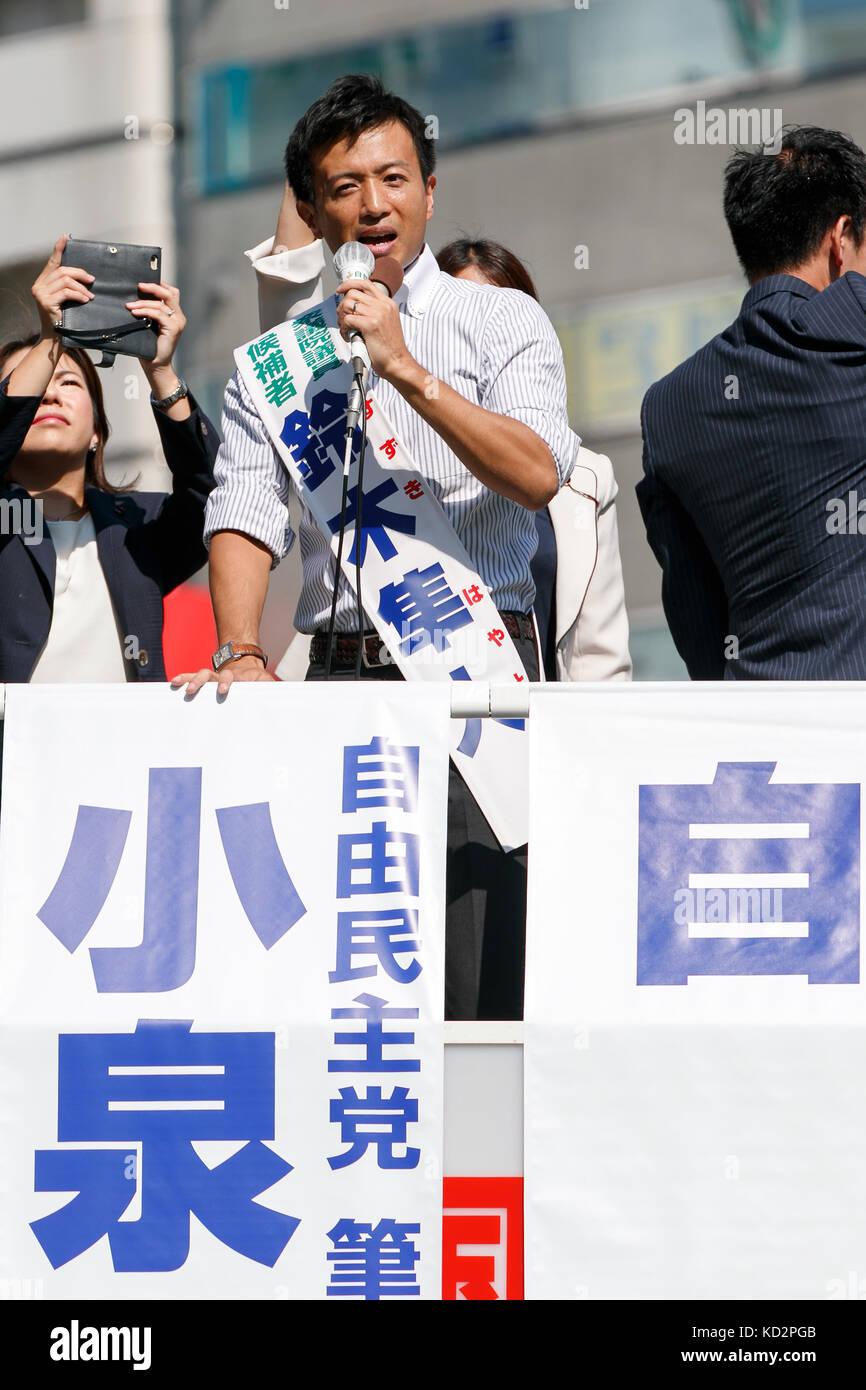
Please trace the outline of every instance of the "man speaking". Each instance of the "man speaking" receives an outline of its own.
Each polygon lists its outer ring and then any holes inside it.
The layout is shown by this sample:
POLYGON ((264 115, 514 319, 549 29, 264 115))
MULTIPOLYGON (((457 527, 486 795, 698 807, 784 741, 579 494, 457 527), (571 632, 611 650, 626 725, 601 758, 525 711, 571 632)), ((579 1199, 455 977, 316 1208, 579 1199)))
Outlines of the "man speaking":
MULTIPOLYGON (((536 534, 533 514, 554 496, 571 471, 580 441, 568 427, 563 359, 554 331, 537 303, 524 294, 442 275, 424 237, 433 208, 435 151, 420 113, 368 75, 341 77, 300 119, 287 145, 286 169, 299 214, 316 240, 307 250, 312 272, 304 304, 296 297, 291 313, 321 300, 322 241, 333 251, 359 241, 378 259, 392 256, 404 270, 404 282, 392 299, 364 280, 341 283, 338 323, 344 338, 357 331, 370 356, 372 391, 439 503, 493 602, 531 680, 539 676, 531 616, 534 592, 530 569, 536 534)), ((258 632, 270 570, 294 541, 288 518, 289 478, 241 374, 235 373, 226 391, 221 448, 204 531, 210 550, 211 587, 222 657, 217 676, 224 691, 233 680, 267 680, 258 632)), ((521 1016, 526 849, 505 854, 452 765, 449 804, 446 952, 446 1017, 512 1018, 521 1016)), ((305 577, 294 624, 312 636, 310 678, 322 677, 335 578, 332 544, 304 507, 298 529, 305 577)), ((342 573, 338 583, 330 677, 352 678, 358 658, 356 598, 342 573)), ((399 679, 370 621, 365 619, 363 678, 399 679)), ((190 694, 208 677, 203 673, 188 682, 190 694)))

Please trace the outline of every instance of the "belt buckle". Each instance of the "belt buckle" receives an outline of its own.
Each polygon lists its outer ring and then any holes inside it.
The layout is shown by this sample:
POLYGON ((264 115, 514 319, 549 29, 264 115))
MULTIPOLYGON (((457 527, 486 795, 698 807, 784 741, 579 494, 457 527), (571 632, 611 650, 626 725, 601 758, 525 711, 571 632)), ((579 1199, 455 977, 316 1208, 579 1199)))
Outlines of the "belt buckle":
POLYGON ((383 642, 378 634, 373 634, 374 638, 379 644, 377 656, 375 660, 371 660, 368 656, 367 649, 367 638, 363 638, 363 644, 361 650, 361 655, 362 665, 368 669, 377 669, 394 663, 383 642), (384 651, 389 659, 382 661, 381 654, 384 651))

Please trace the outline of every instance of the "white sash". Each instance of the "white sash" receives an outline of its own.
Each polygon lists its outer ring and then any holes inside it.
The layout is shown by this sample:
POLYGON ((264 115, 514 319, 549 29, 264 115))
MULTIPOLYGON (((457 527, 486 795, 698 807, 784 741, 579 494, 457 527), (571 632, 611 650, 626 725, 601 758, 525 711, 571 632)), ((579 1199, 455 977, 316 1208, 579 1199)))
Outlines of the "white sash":
MULTIPOLYGON (((511 685, 529 680, 501 617, 444 512, 374 395, 366 401, 367 431, 362 510, 362 603, 389 653, 407 680, 474 680, 511 685)), ((237 366, 259 414, 299 494, 336 554, 341 496, 346 400, 351 383, 350 350, 337 328, 336 299, 332 298, 235 350, 237 366)), ((510 850, 528 840, 528 754, 525 721, 455 720, 450 754, 503 847, 510 850)), ((352 463, 342 568, 349 585, 355 590, 355 525, 357 494, 357 462, 352 463)))

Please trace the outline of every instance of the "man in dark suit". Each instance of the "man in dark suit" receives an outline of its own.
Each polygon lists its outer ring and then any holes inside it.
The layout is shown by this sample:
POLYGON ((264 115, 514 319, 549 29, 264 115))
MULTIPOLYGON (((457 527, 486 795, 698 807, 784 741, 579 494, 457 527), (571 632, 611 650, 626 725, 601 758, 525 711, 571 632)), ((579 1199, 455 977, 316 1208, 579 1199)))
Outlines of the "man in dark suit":
POLYGON ((866 156, 849 138, 835 131, 805 126, 787 132, 779 152, 737 151, 726 168, 724 210, 735 248, 751 285, 736 322, 649 390, 643 402, 644 472, 637 494, 651 547, 663 569, 663 603, 672 635, 693 679, 866 679, 866 175, 866 156))

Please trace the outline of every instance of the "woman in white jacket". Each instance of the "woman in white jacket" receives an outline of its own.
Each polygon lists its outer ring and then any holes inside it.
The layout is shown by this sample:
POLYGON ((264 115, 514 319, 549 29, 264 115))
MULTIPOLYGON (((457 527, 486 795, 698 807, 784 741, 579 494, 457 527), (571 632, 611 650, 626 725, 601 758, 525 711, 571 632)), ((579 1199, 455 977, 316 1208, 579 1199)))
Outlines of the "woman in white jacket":
MULTIPOLYGON (((628 632, 615 506, 617 488, 610 459, 581 446, 570 480, 537 516, 539 547, 532 567, 536 585, 536 609, 544 670, 548 680, 575 681, 630 679, 632 667, 628 647, 628 632)), ((437 254, 437 262, 446 274, 519 290, 539 299, 530 275, 521 261, 506 248, 491 240, 461 240, 451 242, 437 254)))
MULTIPOLYGON (((533 568, 538 590, 536 607, 547 630, 540 633, 542 659, 548 678, 563 681, 630 680, 631 664, 615 504, 617 489, 610 460, 581 446, 569 481, 540 516, 541 551, 533 568), (548 516, 556 545, 545 547, 545 523, 548 516)), ((293 196, 287 184, 276 237, 246 252, 258 279, 260 331, 304 311, 321 298, 321 278, 325 263, 321 242, 316 241, 295 210, 293 196)), ((530 276, 518 258, 494 242, 459 242, 447 246, 436 256, 443 272, 520 290, 538 298, 530 276)), ((298 633, 275 670, 280 679, 303 680, 308 664, 309 637, 298 633)))

